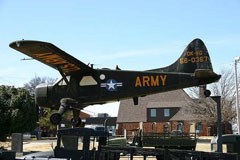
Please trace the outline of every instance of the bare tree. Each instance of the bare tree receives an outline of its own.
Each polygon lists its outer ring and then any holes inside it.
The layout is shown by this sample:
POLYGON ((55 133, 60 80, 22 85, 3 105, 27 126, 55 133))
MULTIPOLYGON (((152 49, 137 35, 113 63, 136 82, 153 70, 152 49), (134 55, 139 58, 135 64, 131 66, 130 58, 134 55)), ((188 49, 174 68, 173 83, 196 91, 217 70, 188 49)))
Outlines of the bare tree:
POLYGON ((29 91, 30 94, 33 95, 35 94, 35 89, 37 85, 45 83, 53 83, 57 80, 56 79, 48 77, 42 77, 44 78, 38 77, 36 77, 32 79, 27 83, 25 83, 23 88, 24 88, 28 91, 29 91))
MULTIPOLYGON (((226 70, 222 70, 221 73, 222 76, 218 83, 214 83, 208 86, 208 89, 211 90, 212 94, 211 96, 221 96, 221 102, 222 118, 222 122, 231 122, 235 121, 236 116, 235 105, 235 91, 234 74, 230 71, 226 70)), ((186 112, 190 112, 191 113, 200 120, 204 120, 208 122, 216 122, 217 120, 217 104, 210 98, 212 97, 204 98, 200 98, 196 95, 199 95, 199 91, 198 87, 193 87, 187 90, 187 92, 191 93, 191 95, 193 98, 193 102, 189 102, 188 107, 186 107, 186 112)))
POLYGON ((235 102, 235 95, 236 93, 235 88, 234 73, 231 71, 224 70, 220 72, 222 76, 218 83, 215 83, 210 86, 211 92, 212 90, 213 95, 217 95, 221 96, 221 103, 222 117, 222 121, 225 122, 230 122, 234 121, 236 117, 235 102))

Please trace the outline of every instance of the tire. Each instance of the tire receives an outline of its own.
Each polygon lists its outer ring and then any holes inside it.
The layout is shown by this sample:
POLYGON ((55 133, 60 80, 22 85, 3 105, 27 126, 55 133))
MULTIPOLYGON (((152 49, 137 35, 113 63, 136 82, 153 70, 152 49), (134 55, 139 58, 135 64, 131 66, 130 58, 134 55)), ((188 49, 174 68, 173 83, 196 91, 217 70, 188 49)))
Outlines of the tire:
POLYGON ((50 117, 50 121, 53 125, 57 125, 60 124, 60 123, 62 119, 61 114, 57 113, 53 113, 50 117))

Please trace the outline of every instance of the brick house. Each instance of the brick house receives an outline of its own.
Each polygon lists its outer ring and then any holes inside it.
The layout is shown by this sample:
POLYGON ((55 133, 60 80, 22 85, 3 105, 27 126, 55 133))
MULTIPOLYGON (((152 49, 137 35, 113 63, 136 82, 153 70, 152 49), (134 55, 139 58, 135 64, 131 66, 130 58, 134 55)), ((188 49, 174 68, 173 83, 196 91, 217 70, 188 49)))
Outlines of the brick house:
POLYGON ((134 105, 131 99, 121 101, 120 104, 117 121, 117 134, 121 135, 124 134, 124 130, 133 130, 139 128, 143 129, 144 132, 159 132, 163 133, 166 132, 170 132, 174 130, 180 130, 185 133, 198 133, 199 136, 203 136, 212 135, 216 133, 216 128, 215 124, 209 124, 201 120, 197 119, 194 115, 187 113, 184 108, 188 107, 189 103, 196 103, 194 99, 190 98, 184 90, 180 89, 180 90, 171 91, 152 95, 139 98, 139 105, 134 105))

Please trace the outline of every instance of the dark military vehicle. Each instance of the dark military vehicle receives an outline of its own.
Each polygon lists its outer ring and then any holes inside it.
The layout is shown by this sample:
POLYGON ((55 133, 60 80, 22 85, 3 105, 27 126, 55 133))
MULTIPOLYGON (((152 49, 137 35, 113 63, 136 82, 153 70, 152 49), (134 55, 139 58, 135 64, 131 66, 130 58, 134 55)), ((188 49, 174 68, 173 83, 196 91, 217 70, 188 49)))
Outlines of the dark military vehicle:
MULTIPOLYGON (((229 153, 240 153, 240 135, 228 134, 222 136, 222 144, 226 146, 226 152, 229 153)), ((217 145, 218 137, 214 137, 211 141, 211 151, 213 152, 217 152, 217 145)))
MULTIPOLYGON (((30 159, 28 160, 37 159, 35 160, 43 158, 42 159, 42 160, 49 159, 63 159, 80 160, 104 160, 105 158, 105 154, 100 152, 101 150, 101 146, 107 145, 107 140, 109 136, 109 133, 105 131, 98 131, 88 128, 72 128, 68 129, 62 129, 58 130, 57 137, 57 144, 53 151, 39 152, 26 155, 18 159, 30 159)), ((120 158, 120 154, 108 154, 109 157, 110 155, 110 159, 113 159, 112 156, 115 156, 115 160, 120 158)))
POLYGON ((134 138, 132 144, 133 146, 144 147, 151 147, 168 149, 172 149, 189 150, 195 150, 197 142, 197 140, 196 133, 185 133, 173 131, 172 133, 167 132, 165 133, 145 132, 142 133, 141 130, 134 138))

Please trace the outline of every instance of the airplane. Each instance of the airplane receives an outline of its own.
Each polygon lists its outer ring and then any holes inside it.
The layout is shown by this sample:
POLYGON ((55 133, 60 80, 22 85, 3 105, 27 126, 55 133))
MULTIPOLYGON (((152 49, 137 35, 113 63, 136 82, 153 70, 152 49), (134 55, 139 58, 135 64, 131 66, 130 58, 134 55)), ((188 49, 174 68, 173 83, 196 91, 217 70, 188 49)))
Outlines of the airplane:
POLYGON ((89 105, 102 104, 109 102, 132 98, 135 105, 137 105, 139 97, 157 93, 212 83, 217 81, 220 79, 221 75, 216 74, 213 70, 208 51, 203 41, 197 38, 192 41, 185 49, 180 57, 176 62, 166 67, 141 71, 122 70, 118 67, 113 70, 105 68, 101 69, 97 69, 93 68, 93 65, 87 65, 50 43, 46 42, 30 40, 21 40, 10 43, 10 47, 59 71, 62 77, 53 84, 41 84, 36 87, 35 92, 35 99, 36 105, 58 110, 57 112, 52 114, 50 118, 50 122, 56 125, 61 123, 62 115, 69 109, 73 110, 73 117, 72 122, 77 126, 81 124, 81 119, 79 118, 80 110, 89 105))

